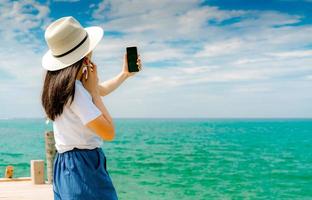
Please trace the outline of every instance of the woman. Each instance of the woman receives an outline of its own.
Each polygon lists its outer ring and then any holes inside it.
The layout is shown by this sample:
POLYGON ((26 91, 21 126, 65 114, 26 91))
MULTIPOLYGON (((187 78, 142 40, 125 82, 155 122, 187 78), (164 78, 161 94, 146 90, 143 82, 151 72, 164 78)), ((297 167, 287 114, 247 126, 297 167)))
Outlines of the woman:
MULTIPOLYGON (((45 32, 45 39, 50 50, 42 57, 42 64, 46 72, 42 94, 42 104, 48 118, 53 121, 55 144, 57 152, 54 162, 53 183, 54 199, 71 200, 114 200, 118 199, 116 191, 106 167, 106 156, 101 148, 102 140, 112 141, 115 136, 115 129, 113 121, 109 113, 101 100, 101 96, 104 96, 116 89, 126 78, 136 74, 128 72, 126 54, 124 58, 123 70, 118 76, 101 84, 98 83, 97 66, 92 61, 92 52, 103 36, 103 29, 97 26, 84 28, 72 17, 64 17, 55 21, 48 26, 45 32)), ((139 68, 141 71, 141 63, 139 58, 138 61, 139 68)))

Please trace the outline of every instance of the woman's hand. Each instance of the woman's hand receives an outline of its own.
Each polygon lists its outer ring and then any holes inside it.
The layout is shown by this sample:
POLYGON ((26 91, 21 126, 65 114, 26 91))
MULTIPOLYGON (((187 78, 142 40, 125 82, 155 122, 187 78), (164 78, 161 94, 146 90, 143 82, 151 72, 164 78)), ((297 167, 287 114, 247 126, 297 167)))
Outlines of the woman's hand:
MULTIPOLYGON (((124 61, 123 66, 122 73, 126 75, 127 78, 131 76, 132 76, 138 72, 130 72, 128 71, 128 67, 127 54, 125 54, 124 57, 124 61)), ((141 61, 140 59, 140 55, 138 55, 137 63, 139 71, 141 71, 142 67, 141 61)))
POLYGON ((87 62, 84 61, 84 65, 87 66, 87 79, 85 78, 86 76, 86 74, 82 74, 82 82, 84 86, 88 91, 91 95, 93 98, 95 95, 99 95, 98 84, 99 80, 98 79, 97 69, 97 65, 92 62, 89 60, 85 61, 87 62))

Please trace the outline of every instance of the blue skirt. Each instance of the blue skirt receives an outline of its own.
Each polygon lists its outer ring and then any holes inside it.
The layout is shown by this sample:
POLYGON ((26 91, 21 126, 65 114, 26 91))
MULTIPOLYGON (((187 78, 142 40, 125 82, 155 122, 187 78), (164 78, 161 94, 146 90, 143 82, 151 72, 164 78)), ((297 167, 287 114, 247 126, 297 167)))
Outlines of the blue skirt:
POLYGON ((58 153, 57 151, 54 161, 53 184, 54 200, 117 200, 117 194, 109 174, 106 167, 106 157, 104 153, 101 148, 89 149, 80 149, 74 148, 73 150, 67 151, 63 153, 58 153))

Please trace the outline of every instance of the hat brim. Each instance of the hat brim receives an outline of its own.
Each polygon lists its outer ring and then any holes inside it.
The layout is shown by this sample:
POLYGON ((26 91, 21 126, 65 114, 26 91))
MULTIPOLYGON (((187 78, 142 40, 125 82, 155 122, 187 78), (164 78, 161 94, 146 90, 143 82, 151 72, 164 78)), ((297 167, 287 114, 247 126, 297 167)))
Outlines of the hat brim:
POLYGON ((62 69, 67 67, 73 64, 78 61, 84 57, 94 49, 101 40, 102 39, 104 34, 104 30, 100 27, 96 26, 92 26, 92 27, 83 28, 88 32, 88 37, 84 43, 76 49, 70 53, 62 57, 57 58, 53 56, 51 50, 48 50, 45 54, 42 59, 42 64, 43 68, 49 71, 54 71, 62 69))

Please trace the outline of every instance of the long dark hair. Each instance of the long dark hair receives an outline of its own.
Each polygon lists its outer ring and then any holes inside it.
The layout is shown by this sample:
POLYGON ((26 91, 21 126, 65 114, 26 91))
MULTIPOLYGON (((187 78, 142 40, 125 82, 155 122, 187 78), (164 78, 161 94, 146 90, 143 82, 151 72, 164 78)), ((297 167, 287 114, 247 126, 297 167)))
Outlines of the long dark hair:
POLYGON ((83 62, 84 58, 71 65, 63 69, 55 71, 47 71, 45 77, 44 82, 41 99, 42 105, 48 118, 53 121, 54 121, 56 117, 62 114, 64 107, 67 103, 71 104, 74 99, 75 89, 75 81, 83 62))

